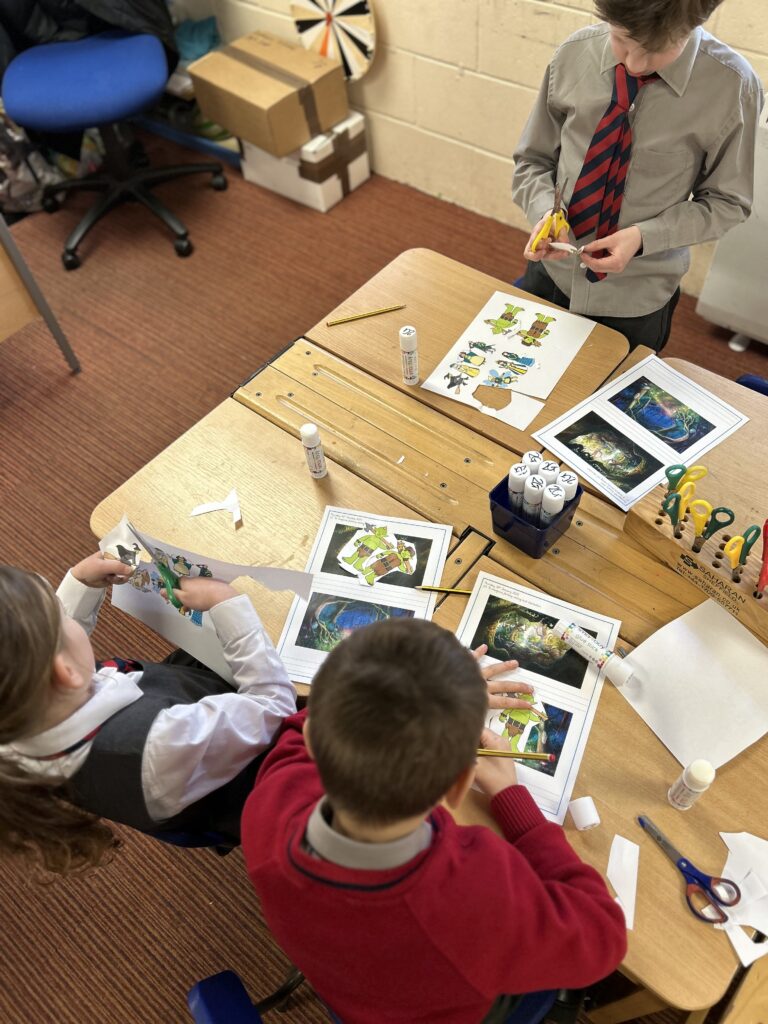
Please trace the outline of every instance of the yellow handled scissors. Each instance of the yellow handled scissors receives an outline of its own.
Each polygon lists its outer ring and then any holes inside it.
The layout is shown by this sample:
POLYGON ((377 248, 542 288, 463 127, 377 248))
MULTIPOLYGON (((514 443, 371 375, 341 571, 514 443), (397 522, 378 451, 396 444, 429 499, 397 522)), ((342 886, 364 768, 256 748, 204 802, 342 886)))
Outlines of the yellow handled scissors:
POLYGON ((696 483, 708 475, 708 470, 702 465, 694 465, 686 470, 679 480, 677 487, 678 490, 687 483, 690 482, 696 483))
POLYGON ((736 570, 741 561, 741 556, 745 538, 741 535, 730 538, 725 544, 723 550, 724 555, 729 560, 732 570, 736 570))
POLYGON ((562 210, 562 194, 567 184, 567 179, 562 186, 556 187, 553 207, 551 213, 547 215, 541 228, 531 245, 531 251, 536 252, 539 243, 546 239, 557 240, 562 230, 570 231, 570 226, 562 210))

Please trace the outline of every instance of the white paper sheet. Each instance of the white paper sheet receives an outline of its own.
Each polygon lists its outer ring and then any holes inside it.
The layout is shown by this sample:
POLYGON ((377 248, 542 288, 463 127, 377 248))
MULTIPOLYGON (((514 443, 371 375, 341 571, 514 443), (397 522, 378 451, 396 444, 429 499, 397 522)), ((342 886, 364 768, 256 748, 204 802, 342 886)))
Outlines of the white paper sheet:
POLYGON ((683 766, 698 758, 706 759, 717 769, 762 737, 768 729, 768 649, 717 603, 709 600, 664 626, 629 654, 626 661, 633 669, 633 677, 619 691, 683 766))
POLYGON ((595 326, 592 321, 533 301, 497 291, 490 298, 424 382, 422 387, 470 406, 520 429, 526 429, 543 407, 542 399, 546 399, 595 326), (474 393, 480 385, 509 393, 509 402, 500 409, 485 405, 474 393))
POLYGON ((639 845, 618 834, 613 838, 606 875, 616 893, 616 901, 621 907, 624 913, 627 929, 632 931, 634 923, 639 857, 640 850, 639 845))
POLYGON ((516 767, 519 782, 527 787, 545 816, 561 824, 564 820, 602 688, 602 677, 597 668, 568 647, 552 630, 558 619, 566 617, 592 634, 604 646, 612 649, 618 636, 620 622, 482 572, 478 576, 456 634, 462 643, 473 649, 486 642, 489 646, 488 657, 497 663, 514 657, 521 666, 509 676, 511 693, 515 679, 531 683, 535 689, 532 711, 489 711, 486 724, 498 734, 508 736, 511 749, 555 753, 555 762, 519 762, 516 767), (533 710, 545 711, 546 722, 533 710))
POLYGON ((655 357, 649 356, 532 436, 625 511, 665 479, 664 467, 680 463, 690 465, 748 421, 748 417, 655 357))
POLYGON ((744 927, 757 929, 764 935, 768 934, 768 842, 750 833, 721 833, 721 837, 730 851, 720 876, 734 880, 740 887, 742 896, 740 903, 731 908, 725 908, 729 921, 721 927, 727 934, 743 966, 748 967, 756 960, 768 954, 768 941, 756 943, 744 927))
POLYGON ((234 487, 223 500, 200 504, 194 507, 190 512, 190 516, 193 517, 217 511, 227 511, 231 514, 233 525, 237 526, 237 524, 242 522, 242 516, 237 492, 234 487))
POLYGON ((381 619, 396 617, 430 618, 437 595, 415 589, 418 585, 437 585, 441 577, 451 538, 451 526, 384 516, 329 506, 326 510, 308 561, 308 570, 314 578, 311 594, 296 599, 291 607, 277 647, 293 681, 310 683, 328 653, 352 630, 381 619))

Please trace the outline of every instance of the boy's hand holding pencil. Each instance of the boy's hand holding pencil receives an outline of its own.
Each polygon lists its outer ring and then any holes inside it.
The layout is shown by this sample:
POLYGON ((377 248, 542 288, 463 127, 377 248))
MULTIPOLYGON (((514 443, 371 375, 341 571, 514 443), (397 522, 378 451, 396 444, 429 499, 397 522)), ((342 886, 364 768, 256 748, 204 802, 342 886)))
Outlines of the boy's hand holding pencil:
MULTIPOLYGON (((508 757, 483 756, 478 758, 475 777, 475 781, 480 790, 491 799, 497 794, 510 786, 517 784, 515 761, 508 757)), ((485 749, 493 749, 508 753, 510 749, 509 741, 486 728, 482 733, 480 741, 480 746, 485 749)))

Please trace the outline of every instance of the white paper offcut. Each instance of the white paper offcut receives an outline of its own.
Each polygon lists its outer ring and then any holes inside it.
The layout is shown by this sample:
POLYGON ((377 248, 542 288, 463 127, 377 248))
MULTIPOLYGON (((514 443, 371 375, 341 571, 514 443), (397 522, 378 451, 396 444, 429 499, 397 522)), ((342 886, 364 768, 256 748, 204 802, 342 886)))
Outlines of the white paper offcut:
POLYGON ((609 860, 606 875, 616 893, 616 899, 624 913, 627 929, 632 931, 634 924, 639 857, 639 845, 617 834, 613 840, 609 856, 609 860))

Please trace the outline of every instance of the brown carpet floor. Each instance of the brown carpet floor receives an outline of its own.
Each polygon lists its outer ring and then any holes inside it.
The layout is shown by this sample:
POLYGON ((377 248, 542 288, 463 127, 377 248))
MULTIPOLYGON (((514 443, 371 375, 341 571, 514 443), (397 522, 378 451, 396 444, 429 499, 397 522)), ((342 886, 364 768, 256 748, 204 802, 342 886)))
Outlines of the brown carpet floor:
MULTIPOLYGON (((163 227, 143 209, 127 205, 111 213, 82 245, 83 267, 66 274, 59 263, 62 241, 90 202, 85 196, 73 197, 57 215, 34 214, 13 227, 17 242, 83 364, 83 373, 72 377, 41 321, 29 326, 0 346, 0 560, 40 571, 56 582, 69 565, 96 547, 88 526, 91 510, 106 495, 231 392, 235 386, 404 249, 424 245, 510 282, 522 272, 522 233, 377 176, 325 216, 249 185, 232 172, 227 193, 213 193, 199 178, 166 184, 156 190, 188 225, 196 250, 191 259, 177 259, 163 227)), ((271 943, 244 873, 239 851, 221 859, 210 851, 183 851, 125 831, 125 845, 112 864, 86 878, 40 886, 19 864, 1 864, 2 953, 0 957, 0 1019, 7 1024, 173 1024, 188 1021, 184 993, 195 980, 230 966, 241 974, 254 997, 262 997, 280 982, 286 961, 271 943)), ((724 333, 694 316, 692 299, 682 298, 667 354, 688 358, 732 378, 745 371, 768 375, 768 349, 759 346, 738 356, 727 349, 724 333)), ((116 652, 161 657, 168 647, 138 624, 107 608, 93 640, 98 656, 116 652)), ((327 1020, 307 989, 282 1019, 288 1024, 327 1020)), ((152 138, 147 144, 155 163, 195 159, 195 155, 152 138)), ((655 1016, 671 1024, 676 1015, 655 1016)))

